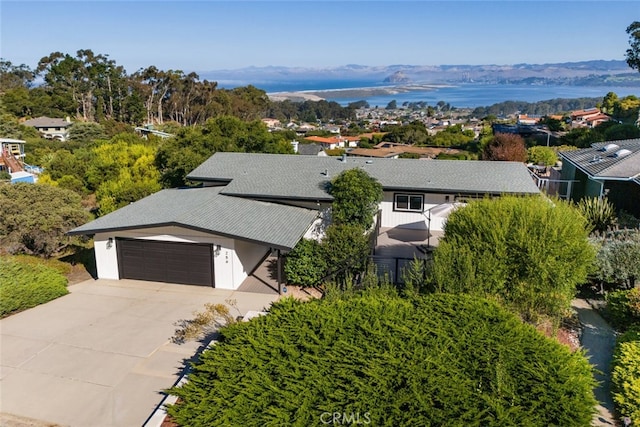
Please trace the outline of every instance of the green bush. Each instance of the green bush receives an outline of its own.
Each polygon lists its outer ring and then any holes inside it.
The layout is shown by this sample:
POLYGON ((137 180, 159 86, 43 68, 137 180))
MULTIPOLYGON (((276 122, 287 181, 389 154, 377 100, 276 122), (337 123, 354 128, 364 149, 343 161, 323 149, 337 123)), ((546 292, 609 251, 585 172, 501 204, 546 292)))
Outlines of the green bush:
POLYGON ((593 262, 595 250, 588 240, 588 234, 584 218, 568 203, 558 200, 551 201, 542 197, 504 197, 496 199, 486 199, 474 202, 452 212, 447 221, 444 235, 435 251, 431 274, 432 286, 438 291, 452 293, 466 293, 497 299, 516 311, 525 319, 535 321, 538 316, 543 315, 557 321, 566 313, 575 294, 577 285, 585 282, 593 262))
POLYGON ((628 288, 633 287, 640 278, 640 231, 634 230, 625 230, 621 231, 608 233, 603 236, 596 236, 591 239, 598 250, 597 252, 594 273, 593 277, 601 282, 617 287, 628 288))
POLYGON ((628 331, 618 338, 612 364, 612 394, 617 410, 621 417, 629 417, 632 421, 633 425, 640 425, 640 327, 636 327, 628 331))
POLYGON ((640 288, 636 288, 629 290, 620 290, 608 293, 605 297, 606 302, 605 315, 609 323, 618 328, 624 330, 636 324, 640 325, 640 288))
POLYGON ((307 239, 301 239, 293 250, 286 255, 284 267, 284 271, 288 282, 294 285, 299 285, 303 287, 312 287, 321 285, 323 279, 327 273, 327 265, 322 252, 319 242, 307 239))
POLYGON ((32 257, 20 256, 22 257, 4 256, 0 258, 0 317, 4 317, 17 312, 31 308, 67 294, 67 280, 64 274, 66 270, 62 263, 46 261, 32 257))
POLYGON ((178 404, 169 407, 168 412, 180 426, 301 426, 320 425, 335 413, 351 419, 356 417, 375 426, 426 426, 430 425, 485 426, 589 426, 594 412, 593 380, 591 367, 582 352, 574 353, 554 340, 548 339, 498 305, 479 298, 440 294, 404 299, 385 292, 346 293, 334 298, 302 302, 289 298, 273 304, 269 315, 222 328, 220 341, 205 351, 185 384, 169 391, 180 399, 178 404))
POLYGON ((577 206, 578 210, 587 220, 593 232, 605 232, 615 228, 617 221, 616 211, 613 205, 606 198, 590 197, 579 200, 577 206))

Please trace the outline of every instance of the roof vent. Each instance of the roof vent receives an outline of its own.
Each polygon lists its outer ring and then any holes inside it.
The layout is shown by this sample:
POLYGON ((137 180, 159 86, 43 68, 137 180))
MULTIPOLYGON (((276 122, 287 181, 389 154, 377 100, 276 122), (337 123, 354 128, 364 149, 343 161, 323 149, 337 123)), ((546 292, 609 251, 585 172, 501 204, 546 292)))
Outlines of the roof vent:
POLYGON ((366 160, 366 162, 364 163, 369 164, 373 164, 373 160, 366 160))
POLYGON ((597 155, 594 155, 592 159, 591 158, 590 163, 598 163, 602 161, 602 157, 597 155))
POLYGON ((611 143, 602 147, 600 150, 601 151, 605 152, 612 151, 616 150, 620 148, 618 145, 611 143))
POLYGON ((614 156, 617 158, 625 157, 626 156, 632 153, 630 150, 626 149, 621 149, 616 152, 614 156))

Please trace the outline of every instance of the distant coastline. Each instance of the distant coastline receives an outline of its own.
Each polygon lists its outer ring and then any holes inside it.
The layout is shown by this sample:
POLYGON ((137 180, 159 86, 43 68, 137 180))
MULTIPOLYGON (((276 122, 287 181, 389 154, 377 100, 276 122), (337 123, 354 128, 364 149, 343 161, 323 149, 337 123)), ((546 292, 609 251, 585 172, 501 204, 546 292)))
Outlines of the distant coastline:
POLYGON ((318 87, 323 89, 312 89, 268 92, 267 94, 272 101, 278 101, 289 100, 293 102, 316 101, 324 100, 337 102, 344 106, 357 101, 366 101, 372 106, 385 107, 390 101, 394 100, 400 105, 405 102, 425 102, 429 105, 435 105, 438 101, 443 101, 457 108, 472 108, 488 106, 506 101, 523 102, 536 102, 562 98, 566 99, 589 98, 602 98, 609 92, 613 92, 622 97, 630 95, 639 95, 640 88, 625 86, 578 86, 527 84, 497 84, 475 83, 447 84, 411 84, 359 87, 337 88, 324 88, 328 84, 319 81, 318 87))
POLYGON ((298 99, 315 101, 328 99, 357 98, 365 99, 373 97, 388 96, 413 92, 422 92, 435 90, 448 87, 455 87, 455 85, 439 84, 406 84, 402 85, 394 85, 374 87, 346 88, 281 92, 273 92, 267 94, 272 101, 281 101, 287 99, 294 101, 298 99))

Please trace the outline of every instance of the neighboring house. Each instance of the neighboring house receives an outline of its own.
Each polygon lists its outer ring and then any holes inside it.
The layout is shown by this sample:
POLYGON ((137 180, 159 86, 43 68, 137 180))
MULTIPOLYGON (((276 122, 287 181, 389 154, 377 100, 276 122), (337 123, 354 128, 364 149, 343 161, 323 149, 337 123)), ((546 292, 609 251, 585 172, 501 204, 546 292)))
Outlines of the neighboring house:
POLYGON ((235 290, 269 254, 290 251, 302 237, 318 238, 327 219, 323 214, 330 206, 332 198, 327 191, 329 182, 346 169, 361 167, 382 184, 384 191, 379 224, 383 227, 398 227, 416 230, 442 229, 445 217, 440 218, 435 214, 454 203, 486 195, 539 193, 524 164, 511 162, 409 160, 321 157, 313 156, 236 153, 219 153, 215 154, 187 176, 190 180, 201 183, 204 187, 164 190, 72 230, 70 234, 93 235, 98 277, 110 279, 127 278, 178 283, 197 284, 235 290))
POLYGON ((0 169, 10 173, 20 172, 24 169, 22 165, 25 155, 24 146, 27 141, 7 138, 0 138, 0 169))
POLYGON ((301 155, 322 156, 328 156, 321 145, 314 143, 310 144, 298 144, 296 147, 295 152, 301 155))
POLYGON ((357 147, 360 141, 360 137, 339 136, 329 137, 310 136, 305 138, 308 141, 314 142, 322 145, 323 149, 349 148, 353 148, 357 147))
POLYGON ((36 128, 45 139, 53 139, 61 141, 66 141, 68 137, 68 132, 69 128, 72 124, 69 119, 51 118, 44 116, 22 122, 23 125, 36 128))
POLYGON ((606 196, 618 210, 624 210, 640 218, 640 139, 618 141, 595 143, 589 148, 572 151, 558 152, 562 159, 562 168, 561 179, 571 181, 569 197, 576 202, 585 197, 599 197, 606 196))
POLYGON ((278 119, 272 118, 264 118, 260 120, 266 125, 268 129, 272 130, 273 129, 277 129, 281 128, 281 123, 278 119))
POLYGON ((150 135, 154 135, 159 137, 162 139, 170 138, 176 135, 169 133, 157 130, 154 129, 153 125, 146 125, 141 127, 135 127, 135 131, 139 134, 146 139, 150 135))
POLYGON ((597 108, 589 108, 591 109, 573 111, 571 114, 572 124, 578 127, 588 127, 592 128, 604 122, 612 120, 609 116, 603 113, 597 108))

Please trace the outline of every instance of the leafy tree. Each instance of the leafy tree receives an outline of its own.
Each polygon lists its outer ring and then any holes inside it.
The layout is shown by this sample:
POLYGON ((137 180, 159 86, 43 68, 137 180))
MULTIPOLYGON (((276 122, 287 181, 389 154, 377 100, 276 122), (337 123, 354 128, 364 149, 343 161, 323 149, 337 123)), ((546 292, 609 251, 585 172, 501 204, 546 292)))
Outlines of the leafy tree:
POLYGON ((446 223, 444 236, 434 254, 433 272, 432 280, 436 290, 443 292, 466 293, 498 299, 517 312, 525 319, 534 321, 541 315, 557 320, 569 309, 577 285, 584 283, 594 260, 594 249, 587 239, 588 235, 586 220, 569 203, 559 200, 549 201, 541 197, 519 197, 505 196, 497 199, 487 199, 471 203, 451 213, 446 223))
POLYGON ((628 65, 633 69, 640 71, 640 21, 635 21, 627 27, 626 31, 629 36, 629 40, 630 48, 626 52, 626 60, 628 65))
POLYGON ((609 141, 614 141, 619 140, 640 138, 640 128, 634 125, 630 124, 618 124, 608 128, 604 132, 604 140, 609 141))
POLYGON ((304 302, 289 298, 274 303, 268 315, 222 327, 217 344, 206 349, 183 386, 171 388, 170 393, 179 397, 178 403, 169 407, 168 412, 177 423, 194 427, 240 425, 252 426, 275 425, 300 426, 321 425, 337 413, 351 421, 357 416, 363 424, 395 426, 413 425, 528 426, 590 426, 596 402, 592 390, 595 385, 591 367, 583 353, 571 351, 556 341, 547 338, 495 303, 469 296, 433 295, 403 299, 390 291, 372 291, 350 294, 304 302))
POLYGON ((525 162, 527 159, 527 149, 523 138, 519 135, 514 134, 498 133, 492 139, 484 149, 483 155, 483 159, 488 160, 525 162))
POLYGON ((545 116, 540 119, 540 124, 546 125, 549 130, 550 131, 555 132, 564 130, 564 125, 562 121, 558 119, 546 116, 545 116))
POLYGON ((186 185, 185 176, 216 152, 232 152, 236 151, 245 152, 294 153, 291 144, 280 135, 271 134, 263 123, 258 120, 246 122, 237 117, 229 116, 221 116, 208 120, 203 127, 190 127, 180 129, 175 137, 163 141, 159 147, 155 159, 155 164, 161 174, 161 182, 166 187, 174 187, 186 185))
POLYGON ((26 253, 46 257, 50 257, 61 252, 69 245, 77 241, 77 238, 64 235, 68 231, 89 221, 90 215, 82 208, 80 196, 69 190, 43 185, 19 183, 12 185, 0 185, 0 204, 2 211, 0 218, 0 243, 3 249, 10 253, 26 253))
POLYGON ((535 146, 527 149, 528 157, 528 161, 534 164, 541 165, 549 166, 553 165, 557 162, 558 158, 556 153, 553 149, 549 147, 539 146, 535 146))
POLYGON ((378 209, 378 205, 382 199, 383 195, 382 186, 377 180, 373 178, 365 171, 359 168, 355 168, 344 171, 332 180, 329 191, 334 200, 332 206, 332 216, 335 223, 340 224, 352 224, 360 227, 363 232, 368 230, 372 224, 374 216, 378 209))
POLYGON ((475 139, 475 134, 471 129, 463 130, 462 125, 452 125, 437 133, 432 139, 432 144, 439 146, 462 146, 469 143, 475 139))
POLYGON ((391 100, 387 105, 384 109, 391 110, 397 109, 397 101, 395 100, 391 100))
POLYGON ((382 138, 382 140, 400 143, 420 145, 426 145, 432 140, 424 123, 420 121, 415 121, 403 126, 393 126, 382 138))
POLYGON ((370 249, 369 234, 364 232, 359 224, 333 224, 327 227, 325 236, 322 241, 321 248, 322 254, 329 271, 332 276, 334 281, 343 287, 348 283, 349 279, 365 270, 370 249))
POLYGON ((69 128, 69 139, 73 141, 90 142, 97 140, 103 139, 107 139, 106 131, 103 126, 97 123, 89 122, 76 122, 69 128))

